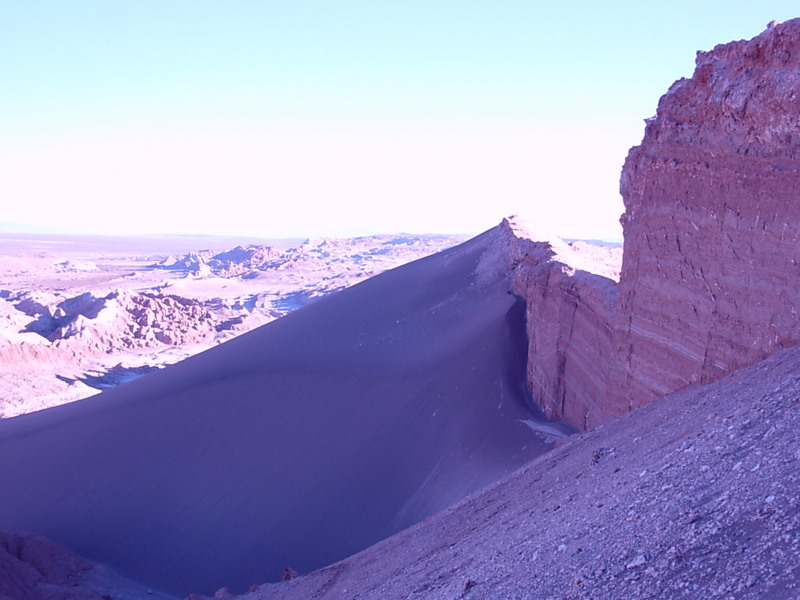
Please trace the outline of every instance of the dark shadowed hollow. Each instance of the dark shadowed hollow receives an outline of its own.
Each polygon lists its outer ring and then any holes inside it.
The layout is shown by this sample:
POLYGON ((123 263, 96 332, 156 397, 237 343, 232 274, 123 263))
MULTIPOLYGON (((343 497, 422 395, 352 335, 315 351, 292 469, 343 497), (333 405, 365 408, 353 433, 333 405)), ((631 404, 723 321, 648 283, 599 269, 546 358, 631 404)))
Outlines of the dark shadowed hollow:
POLYGON ((492 230, 462 245, 380 275, 188 360, 81 402, 0 422, 0 529, 44 534, 74 551, 154 587, 171 593, 211 592, 224 585, 241 592, 254 583, 278 579, 285 565, 305 572, 344 558, 430 515, 508 473, 549 448, 530 425, 542 419, 526 398, 524 309, 513 295, 499 255, 498 230, 492 230))

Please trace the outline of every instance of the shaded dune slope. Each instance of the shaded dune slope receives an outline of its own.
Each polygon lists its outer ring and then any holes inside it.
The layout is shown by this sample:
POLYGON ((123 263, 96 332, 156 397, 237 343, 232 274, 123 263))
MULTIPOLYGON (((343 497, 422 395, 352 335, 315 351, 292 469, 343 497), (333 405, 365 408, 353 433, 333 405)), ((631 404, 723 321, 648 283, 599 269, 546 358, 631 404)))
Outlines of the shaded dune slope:
POLYGON ((703 599, 708 600, 797 600, 800 587, 800 501, 797 494, 800 477, 800 350, 797 346, 711 384, 697 386, 660 398, 590 432, 572 436, 559 447, 533 461, 505 479, 426 520, 346 560, 294 580, 263 586, 242 600, 458 599, 533 600, 703 599))
POLYGON ((278 579, 284 565, 306 572, 345 557, 428 516, 506 474, 550 447, 524 422, 537 418, 524 392, 526 353, 523 304, 511 294, 494 229, 460 246, 375 277, 184 362, 84 401, 0 422, 0 528, 44 534, 85 557, 112 566, 130 577, 171 593, 210 592, 224 585, 241 592, 252 583, 278 579))

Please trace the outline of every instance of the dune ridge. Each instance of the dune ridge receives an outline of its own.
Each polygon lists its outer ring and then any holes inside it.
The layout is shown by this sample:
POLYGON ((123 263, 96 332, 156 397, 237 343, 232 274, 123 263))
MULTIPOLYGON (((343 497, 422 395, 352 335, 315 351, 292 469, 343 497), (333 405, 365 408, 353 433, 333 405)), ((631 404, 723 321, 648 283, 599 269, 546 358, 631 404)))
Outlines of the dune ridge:
POLYGON ((379 275, 171 367, 83 401, 0 422, 0 479, 7 483, 0 492, 0 528, 43 534, 88 558, 112 565, 126 576, 171 593, 212 592, 223 584, 242 590, 254 583, 279 578, 285 565, 305 572, 341 559, 424 518, 506 474, 552 446, 525 422, 540 419, 523 386, 526 352, 523 303, 512 294, 499 243, 500 230, 496 228, 460 246, 379 275))

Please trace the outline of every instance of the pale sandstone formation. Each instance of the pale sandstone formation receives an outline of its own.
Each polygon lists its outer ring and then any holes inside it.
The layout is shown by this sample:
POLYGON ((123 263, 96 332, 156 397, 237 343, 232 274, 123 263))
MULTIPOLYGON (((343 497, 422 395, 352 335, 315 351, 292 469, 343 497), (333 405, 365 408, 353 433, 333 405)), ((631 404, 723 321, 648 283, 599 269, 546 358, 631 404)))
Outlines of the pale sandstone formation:
POLYGON ((0 362, 17 370, 37 367, 39 362, 77 363, 90 356, 124 349, 145 348, 160 344, 173 345, 190 344, 201 340, 215 331, 219 321, 197 301, 177 296, 149 293, 136 293, 116 291, 102 297, 87 293, 44 306, 36 304, 25 294, 2 301, 0 308, 8 312, 8 307, 17 301, 17 313, 10 315, 20 321, 18 314, 25 314, 35 319, 13 334, 6 332, 4 338, 0 338, 0 362))
POLYGON ((313 277, 316 297, 341 289, 393 267, 436 252, 464 240, 464 236, 385 234, 342 239, 324 238, 306 240, 302 244, 282 250, 263 245, 242 245, 216 254, 210 251, 191 252, 181 257, 169 257, 153 265, 153 268, 179 272, 195 278, 219 277, 223 278, 266 279, 294 274, 299 278, 313 277))
POLYGON ((65 350, 80 344, 81 349, 107 353, 122 348, 146 347, 155 343, 175 345, 197 342, 214 330, 219 321, 197 300, 167 294, 147 292, 138 293, 116 290, 106 294, 85 293, 67 298, 59 298, 51 294, 22 292, 8 295, 0 306, 0 318, 8 314, 20 323, 20 313, 31 318, 18 333, 23 334, 39 334, 41 341, 65 350), (16 308, 16 314, 9 310, 9 306, 16 308))
POLYGON ((86 293, 67 298, 41 292, 8 294, 0 302, 0 419, 82 398, 97 392, 96 386, 85 385, 87 370, 97 358, 121 352, 195 344, 212 338, 223 323, 199 301, 169 294, 115 290, 105 294, 86 293))

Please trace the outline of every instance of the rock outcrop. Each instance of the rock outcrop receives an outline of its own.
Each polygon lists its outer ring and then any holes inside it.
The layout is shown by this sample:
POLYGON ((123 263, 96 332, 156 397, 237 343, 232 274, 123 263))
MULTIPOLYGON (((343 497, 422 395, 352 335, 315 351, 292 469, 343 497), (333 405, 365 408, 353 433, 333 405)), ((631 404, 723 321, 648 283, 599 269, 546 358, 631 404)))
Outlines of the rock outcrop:
POLYGON ((155 369, 145 366, 115 367, 102 374, 90 374, 101 362, 115 354, 138 361, 141 352, 212 342, 223 324, 219 316, 209 311, 200 301, 170 294, 117 290, 107 293, 96 294, 88 292, 67 298, 43 293, 8 293, 0 302, 0 419, 74 400, 90 395, 114 382, 126 381, 137 375, 155 369))
POLYGON ((179 258, 170 257, 150 266, 154 268, 179 272, 193 278, 221 277, 226 278, 241 277, 247 279, 262 278, 277 274, 296 273, 298 277, 315 276, 317 297, 341 289, 393 267, 434 253, 463 241, 466 237, 449 235, 389 235, 385 234, 341 239, 320 238, 307 240, 300 245, 281 250, 265 245, 238 246, 230 250, 215 254, 207 250, 189 253, 179 258), (320 288, 319 281, 328 282, 320 288))
POLYGON ((599 277, 573 264, 574 252, 559 242, 533 242, 517 235, 509 238, 510 265, 515 269, 514 291, 527 300, 529 347, 528 386, 534 399, 550 418, 565 420, 578 428, 590 428, 615 415, 692 384, 710 382, 800 341, 800 244, 800 33, 800 19, 774 25, 752 40, 732 42, 698 54, 694 77, 677 81, 661 99, 656 116, 648 120, 643 143, 631 150, 622 172, 621 187, 626 209, 622 219, 625 239, 623 264, 617 291, 613 276, 599 277))
POLYGON ((624 259, 614 323, 614 365, 607 401, 622 412, 690 384, 715 380, 727 373, 753 363, 778 350, 800 342, 800 293, 800 203, 800 19, 771 27, 752 40, 729 43, 698 54, 693 78, 678 80, 661 99, 656 116, 648 120, 643 143, 631 150, 622 172, 621 187, 626 209, 622 219, 625 237, 624 259))
POLYGON ((32 534, 0 532, 0 597, 4 600, 108 600, 114 598, 124 598, 128 600, 171 600, 167 596, 121 578, 109 570, 98 566, 62 548, 44 537, 32 534))
POLYGON ((26 326, 26 332, 36 333, 59 346, 78 343, 105 353, 120 348, 141 348, 159 344, 176 345, 194 343, 213 332, 219 322, 199 301, 174 295, 148 292, 135 293, 117 290, 104 295, 98 295, 88 292, 50 304, 41 304, 41 295, 20 294, 14 305, 22 312, 37 319, 26 326))
POLYGON ((75 587, 85 572, 93 568, 92 563, 64 550, 48 540, 37 535, 11 534, 0 532, 0 597, 24 600, 34 600, 57 597, 71 600, 79 598, 99 598, 75 587))
POLYGON ((611 416, 604 403, 608 371, 607 364, 599 358, 611 356, 612 341, 610 324, 615 303, 621 250, 618 246, 604 249, 583 244, 569 244, 558 238, 542 241, 548 236, 532 235, 516 220, 502 222, 504 254, 511 268, 514 293, 526 300, 526 325, 528 341, 527 383, 533 400, 550 418, 566 421, 579 428, 589 428, 611 416))

